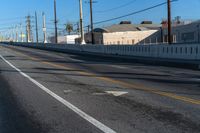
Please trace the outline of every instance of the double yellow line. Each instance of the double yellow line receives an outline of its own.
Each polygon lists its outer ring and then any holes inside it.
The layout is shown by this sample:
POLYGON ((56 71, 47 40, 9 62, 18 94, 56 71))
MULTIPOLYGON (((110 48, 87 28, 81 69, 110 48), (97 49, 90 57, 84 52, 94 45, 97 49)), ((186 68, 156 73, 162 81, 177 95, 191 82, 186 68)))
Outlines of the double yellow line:
MULTIPOLYGON (((194 99, 188 97, 177 95, 173 93, 170 93, 161 91, 154 89, 151 88, 140 84, 134 83, 129 83, 122 81, 121 81, 106 77, 100 77, 92 73, 86 72, 75 72, 77 73, 84 76, 92 76, 103 81, 104 81, 117 84, 127 88, 135 89, 136 90, 140 90, 148 92, 162 96, 163 96, 177 100, 183 101, 189 103, 197 105, 200 105, 200 100, 194 99)), ((31 57, 27 55, 22 53, 15 50, 14 50, 15 52, 28 58, 32 60, 39 61, 44 64, 52 66, 57 68, 69 70, 70 70, 74 69, 70 67, 65 65, 57 64, 45 61, 41 61, 39 58, 31 57)))

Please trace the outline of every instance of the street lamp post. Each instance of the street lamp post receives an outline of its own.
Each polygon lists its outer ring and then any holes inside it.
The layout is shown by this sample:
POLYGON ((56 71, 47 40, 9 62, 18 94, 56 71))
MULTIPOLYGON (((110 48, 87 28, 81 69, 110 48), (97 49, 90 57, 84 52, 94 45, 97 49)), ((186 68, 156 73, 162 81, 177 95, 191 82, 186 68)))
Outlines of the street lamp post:
POLYGON ((46 26, 46 19, 44 11, 42 14, 43 18, 43 33, 44 39, 44 43, 47 43, 47 39, 46 26))
POLYGON ((80 43, 82 44, 85 44, 84 38, 84 34, 83 23, 83 13, 82 4, 82 0, 79 0, 79 6, 80 10, 79 8, 80 14, 80 24, 81 38, 80 42, 81 41, 80 43))

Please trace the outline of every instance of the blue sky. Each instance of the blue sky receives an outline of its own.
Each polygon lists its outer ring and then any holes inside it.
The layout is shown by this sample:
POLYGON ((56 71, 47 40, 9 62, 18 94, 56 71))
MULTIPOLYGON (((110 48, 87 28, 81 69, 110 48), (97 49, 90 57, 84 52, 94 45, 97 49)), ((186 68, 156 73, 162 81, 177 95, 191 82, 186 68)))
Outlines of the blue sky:
MULTIPOLYGON (((7 27, 13 26, 22 22, 25 26, 25 17, 29 14, 33 16, 35 11, 39 12, 38 13, 39 25, 40 28, 42 26, 41 21, 42 17, 41 16, 42 12, 45 12, 46 14, 48 26, 49 28, 53 28, 53 0, 1 0, 0 17, 0 26, 1 30, 7 27)), ((94 20, 95 22, 115 17, 126 14, 158 4, 167 1, 165 0, 95 0, 94 7, 94 20), (127 4, 127 5, 121 8, 117 9, 116 8, 120 6, 127 4), (116 9, 111 11, 108 9, 113 9, 114 8, 116 9)), ((180 16, 184 19, 200 19, 200 0, 180 0, 172 4, 172 17, 180 16)), ((73 22, 77 22, 79 18, 79 9, 78 0, 57 0, 57 10, 59 22, 59 28, 63 28, 64 23, 69 21, 73 22)), ((105 26, 117 23, 122 20, 130 20, 134 23, 139 23, 143 20, 151 20, 156 23, 160 23, 161 19, 166 18, 166 6, 161 6, 161 7, 150 10, 136 15, 127 17, 122 19, 106 23, 100 24, 95 26, 105 26)), ((83 0, 84 18, 84 24, 87 25, 89 24, 89 7, 88 0, 83 0)))

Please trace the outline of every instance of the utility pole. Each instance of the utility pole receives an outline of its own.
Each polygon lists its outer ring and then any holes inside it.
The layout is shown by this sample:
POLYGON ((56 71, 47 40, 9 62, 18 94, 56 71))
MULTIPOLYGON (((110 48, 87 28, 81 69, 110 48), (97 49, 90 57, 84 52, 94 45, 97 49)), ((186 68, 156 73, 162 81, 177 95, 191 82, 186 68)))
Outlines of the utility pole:
POLYGON ((26 30, 27 38, 27 42, 31 42, 31 31, 32 33, 31 28, 31 16, 29 15, 26 17, 27 19, 26 23, 27 22, 26 30))
POLYGON ((14 41, 18 42, 18 27, 17 24, 15 28, 16 34, 16 40, 14 41))
POLYGON ((88 25, 87 28, 87 33, 91 32, 90 31, 90 25, 88 25))
POLYGON ((15 37, 15 36, 14 33, 15 35, 14 31, 14 27, 12 27, 12 40, 14 43, 15 37))
POLYGON ((20 27, 21 35, 21 42, 23 42, 23 34, 22 27, 22 23, 20 23, 20 27))
POLYGON ((77 27, 77 34, 81 33, 80 32, 80 23, 78 22, 76 23, 77 27))
POLYGON ((47 39, 46 26, 46 19, 44 11, 42 14, 43 18, 43 29, 44 39, 44 43, 47 43, 47 39))
POLYGON ((58 23, 57 18, 56 4, 56 0, 54 0, 54 15, 55 19, 54 17, 55 29, 55 43, 58 43, 58 39, 57 26, 57 21, 58 23))
POLYGON ((85 44, 84 34, 83 23, 83 13, 82 4, 82 0, 79 0, 79 6, 80 10, 79 8, 80 14, 80 24, 81 38, 81 42, 79 43, 84 44, 85 44))
POLYGON ((94 43, 94 39, 93 26, 93 2, 94 1, 90 0, 90 19, 91 33, 91 41, 93 45, 94 43))
POLYGON ((171 44, 172 44, 171 31, 172 31, 171 24, 171 0, 167 0, 168 12, 168 43, 171 44))
POLYGON ((37 16, 37 12, 35 10, 35 19, 36 31, 36 41, 38 44, 38 23, 37 16))

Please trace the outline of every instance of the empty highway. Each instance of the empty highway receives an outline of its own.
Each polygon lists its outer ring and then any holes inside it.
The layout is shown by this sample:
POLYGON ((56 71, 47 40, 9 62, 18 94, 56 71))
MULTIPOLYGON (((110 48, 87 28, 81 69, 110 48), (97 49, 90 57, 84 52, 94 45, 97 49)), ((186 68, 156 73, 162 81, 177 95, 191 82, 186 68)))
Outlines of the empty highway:
POLYGON ((125 61, 114 58, 98 57, 90 55, 80 55, 65 53, 61 53, 30 48, 2 45, 1 43, 0 48, 0 127, 0 133, 200 133, 200 71, 170 67, 148 65, 125 61))

